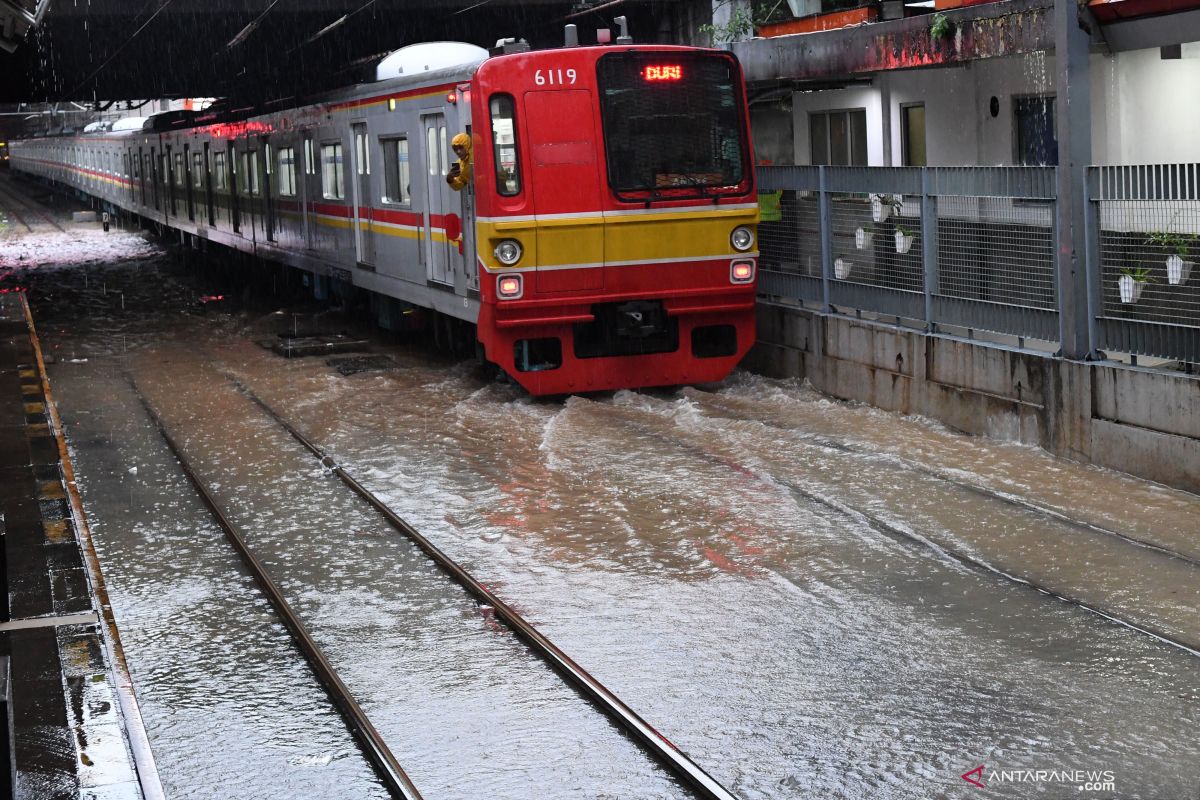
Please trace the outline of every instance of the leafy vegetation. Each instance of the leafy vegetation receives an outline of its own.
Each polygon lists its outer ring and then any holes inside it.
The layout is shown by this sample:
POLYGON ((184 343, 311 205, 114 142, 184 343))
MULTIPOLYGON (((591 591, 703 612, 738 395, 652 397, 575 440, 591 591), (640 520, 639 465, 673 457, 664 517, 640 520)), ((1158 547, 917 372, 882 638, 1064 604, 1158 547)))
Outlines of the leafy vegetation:
POLYGON ((714 12, 721 7, 731 7, 730 20, 724 24, 701 24, 698 31, 709 36, 714 45, 737 41, 752 35, 757 27, 767 22, 784 3, 784 0, 777 0, 773 3, 761 3, 750 6, 735 4, 735 0, 725 0, 714 7, 714 12))
POLYGON ((1166 250, 1173 251, 1181 257, 1187 256, 1197 237, 1193 235, 1181 234, 1162 231, 1154 231, 1147 235, 1146 243, 1151 246, 1160 247, 1166 250))
POLYGON ((945 14, 941 12, 934 14, 930 29, 930 35, 932 39, 936 40, 953 34, 955 25, 945 14))
POLYGON ((1125 267, 1121 271, 1121 275, 1129 277, 1134 281, 1138 283, 1150 283, 1154 282, 1151 276, 1151 271, 1148 267, 1140 266, 1125 267))

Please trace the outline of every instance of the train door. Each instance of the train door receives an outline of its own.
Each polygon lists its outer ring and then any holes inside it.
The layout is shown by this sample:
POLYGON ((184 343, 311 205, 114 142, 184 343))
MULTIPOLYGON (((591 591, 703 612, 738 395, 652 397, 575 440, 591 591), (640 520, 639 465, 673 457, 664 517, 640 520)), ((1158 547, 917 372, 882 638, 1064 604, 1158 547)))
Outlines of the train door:
POLYGON ((153 206, 156 211, 160 209, 159 172, 159 165, 156 148, 150 148, 150 166, 153 206))
POLYGON ((176 154, 171 145, 167 145, 166 150, 166 171, 164 176, 167 184, 168 201, 169 212, 171 216, 177 216, 177 209, 175 185, 178 179, 176 176, 176 168, 173 159, 176 154))
POLYGON ((146 190, 147 170, 149 163, 145 155, 143 148, 139 146, 137 158, 139 163, 139 178, 141 201, 143 207, 147 206, 147 195, 146 190))
POLYGON ((187 213, 189 221, 195 221, 195 213, 193 191, 193 187, 196 181, 196 177, 194 173, 194 166, 191 159, 190 144, 184 144, 183 149, 183 187, 185 192, 187 213))
POLYGON ((302 212, 302 224, 305 246, 310 249, 313 247, 313 228, 315 223, 311 216, 314 212, 313 205, 316 192, 313 185, 314 177, 317 173, 316 169, 315 150, 314 140, 311 133, 306 132, 303 137, 303 144, 302 153, 303 167, 300 188, 300 200, 302 212))
MULTIPOLYGON (((531 162, 530 178, 537 221, 538 288, 542 291, 589 290, 603 287, 604 235, 597 151, 599 145, 594 128, 594 103, 591 91, 584 89, 561 89, 553 91, 529 91, 523 96, 531 162), (569 265, 576 269, 560 269, 569 265)), ((505 95, 491 99, 493 119, 503 115, 505 95)))
POLYGON ((273 178, 275 171, 273 161, 274 157, 273 150, 266 137, 262 137, 262 146, 261 189, 263 212, 263 219, 265 238, 269 241, 275 241, 276 230, 273 183, 273 178))
POLYGON ((373 205, 370 184, 370 157, 367 127, 365 123, 354 123, 352 127, 354 141, 353 160, 354 178, 352 191, 354 236, 357 264, 373 267, 375 260, 375 250, 374 233, 371 226, 373 215, 373 205))
POLYGON ((448 211, 454 207, 451 197, 454 193, 445 180, 449 165, 447 129, 444 114, 436 113, 421 116, 425 132, 426 180, 426 206, 423 213, 424 242, 428 280, 445 284, 454 284, 451 269, 451 244, 446 235, 448 211))
POLYGON ((212 169, 212 157, 210 143, 206 142, 203 145, 203 158, 204 184, 208 222, 210 227, 215 227, 216 223, 213 180, 212 169))
POLYGON ((238 159, 239 155, 236 149, 234 140, 228 140, 228 165, 229 173, 228 178, 231 206, 231 219, 233 232, 241 234, 241 199, 239 191, 239 180, 238 175, 240 171, 238 167, 238 159))
POLYGON ((129 199, 131 206, 136 205, 136 195, 135 184, 133 178, 138 169, 132 153, 132 149, 128 149, 123 155, 124 176, 128 183, 129 199))
POLYGON ((256 240, 262 217, 260 202, 261 195, 258 151, 254 149, 247 149, 242 154, 242 162, 239 169, 241 195, 244 200, 243 208, 244 214, 244 225, 249 230, 252 240, 256 240))

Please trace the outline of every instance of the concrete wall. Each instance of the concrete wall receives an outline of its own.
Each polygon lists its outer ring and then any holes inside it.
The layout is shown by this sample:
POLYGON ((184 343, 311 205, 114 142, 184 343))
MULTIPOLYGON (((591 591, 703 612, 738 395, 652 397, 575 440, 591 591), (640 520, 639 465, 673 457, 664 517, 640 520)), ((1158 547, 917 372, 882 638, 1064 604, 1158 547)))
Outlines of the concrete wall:
POLYGON ((1057 455, 1112 468, 1200 494, 1200 377, 1118 365, 1072 362, 1033 352, 981 344, 863 320, 818 314, 799 307, 759 303, 759 341, 744 366, 772 377, 807 377, 818 390, 838 398, 864 402, 886 410, 927 416, 967 433, 1040 446, 1057 455))
MULTIPOLYGON (((1054 53, 1037 52, 1026 56, 989 59, 949 68, 907 70, 876 74, 869 85, 814 92, 796 92, 792 98, 796 164, 810 164, 808 112, 865 108, 867 120, 869 165, 902 166, 900 106, 910 103, 925 103, 928 160, 931 166, 1006 165, 1014 164, 1014 97, 1055 93, 1056 82, 1054 53), (993 96, 998 100, 998 116, 990 116, 990 101, 993 96), (885 132, 884 113, 891 123, 885 132)), ((1162 60, 1158 48, 1091 56, 1093 164, 1181 163, 1200 162, 1200 102, 1182 101, 1181 94, 1200 89, 1200 44, 1184 45, 1182 59, 1162 60)))

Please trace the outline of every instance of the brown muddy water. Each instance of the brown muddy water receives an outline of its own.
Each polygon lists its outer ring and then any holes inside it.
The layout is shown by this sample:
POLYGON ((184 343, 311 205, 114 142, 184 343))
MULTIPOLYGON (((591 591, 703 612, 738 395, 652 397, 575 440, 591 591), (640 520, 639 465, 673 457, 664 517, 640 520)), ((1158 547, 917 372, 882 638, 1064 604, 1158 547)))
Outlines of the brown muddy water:
POLYGON ((159 768, 171 798, 385 797, 334 711, 173 461, 132 391, 143 392, 223 501, 426 798, 666 798, 690 795, 368 509, 234 387, 235 377, 288 418, 741 798, 1200 797, 1200 662, 1200 638, 1200 498, 1015 446, 958 435, 934 424, 830 400, 802 385, 738 373, 720 386, 537 401, 423 345, 373 333, 371 353, 390 357, 392 366, 344 375, 322 358, 284 360, 258 344, 290 329, 365 330, 338 314, 223 301, 201 306, 201 295, 239 292, 227 284, 203 284, 178 261, 132 234, 117 233, 137 258, 123 261, 107 251, 58 270, 51 255, 18 274, 28 284, 83 493, 159 768), (1185 556, 1178 558, 1104 534, 1111 529, 1185 556))

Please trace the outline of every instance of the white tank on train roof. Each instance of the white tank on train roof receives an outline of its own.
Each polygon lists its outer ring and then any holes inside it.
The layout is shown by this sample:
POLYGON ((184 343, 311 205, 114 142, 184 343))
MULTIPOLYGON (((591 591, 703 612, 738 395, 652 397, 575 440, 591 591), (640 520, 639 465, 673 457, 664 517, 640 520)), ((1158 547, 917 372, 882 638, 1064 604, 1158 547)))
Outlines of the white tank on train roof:
POLYGON ((484 48, 468 43, 443 41, 414 44, 404 47, 386 56, 378 65, 376 71, 376 80, 383 80, 403 76, 410 76, 428 72, 480 63, 488 57, 488 52, 484 48))
POLYGON ((145 124, 149 121, 150 117, 134 116, 130 116, 118 120, 113 123, 110 130, 114 132, 121 131, 139 131, 144 129, 145 124))

